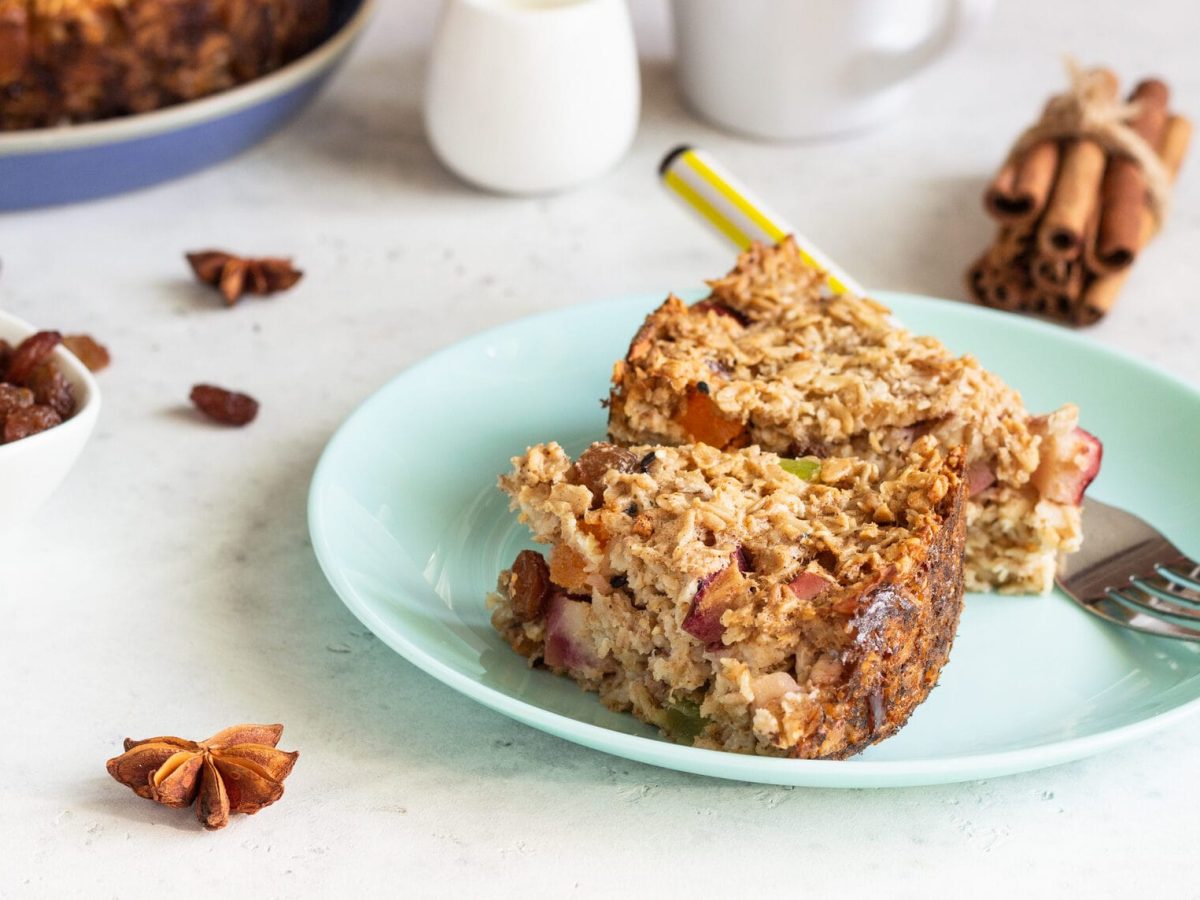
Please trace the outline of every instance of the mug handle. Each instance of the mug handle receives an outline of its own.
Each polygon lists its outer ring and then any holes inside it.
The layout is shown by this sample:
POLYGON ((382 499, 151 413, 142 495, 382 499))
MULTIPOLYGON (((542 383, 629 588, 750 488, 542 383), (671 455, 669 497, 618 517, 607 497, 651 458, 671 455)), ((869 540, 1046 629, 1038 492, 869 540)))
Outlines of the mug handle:
POLYGON ((936 62, 978 30, 987 19, 994 5, 994 0, 945 0, 945 8, 942 18, 929 36, 915 46, 899 52, 876 52, 860 62, 859 74, 864 87, 876 90, 908 80, 936 62))

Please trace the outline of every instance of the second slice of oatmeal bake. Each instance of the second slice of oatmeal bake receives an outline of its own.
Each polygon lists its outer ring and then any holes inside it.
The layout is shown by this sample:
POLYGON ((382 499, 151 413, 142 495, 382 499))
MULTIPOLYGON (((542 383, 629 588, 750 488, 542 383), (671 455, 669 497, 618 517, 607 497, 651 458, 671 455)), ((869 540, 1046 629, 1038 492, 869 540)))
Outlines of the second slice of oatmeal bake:
POLYGON ((672 296, 646 319, 624 359, 614 365, 609 424, 610 439, 623 444, 704 442, 722 450, 755 445, 785 456, 858 457, 876 462, 884 472, 903 464, 908 449, 922 436, 931 435, 944 447, 966 446, 969 491, 964 576, 967 589, 1038 593, 1050 589, 1060 554, 1078 549, 1081 541, 1081 504, 1084 490, 1100 468, 1101 442, 1078 427, 1078 410, 1069 404, 1048 415, 1030 415, 1017 392, 969 356, 956 356, 934 338, 913 335, 895 323, 887 308, 865 297, 828 295, 823 274, 806 265, 790 237, 775 247, 752 245, 726 277, 710 282, 711 295, 691 306, 672 296))

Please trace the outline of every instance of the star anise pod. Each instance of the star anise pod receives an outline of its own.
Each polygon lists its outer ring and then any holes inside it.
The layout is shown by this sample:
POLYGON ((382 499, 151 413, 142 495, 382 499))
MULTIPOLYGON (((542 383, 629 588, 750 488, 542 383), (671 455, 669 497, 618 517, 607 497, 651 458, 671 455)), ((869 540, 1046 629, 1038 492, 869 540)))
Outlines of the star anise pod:
POLYGON ((290 259, 275 257, 247 258, 216 250, 206 250, 187 253, 186 257, 198 279, 217 288, 226 300, 227 305, 234 305, 245 292, 264 296, 289 289, 301 279, 303 272, 295 268, 290 259))
POLYGON ((184 808, 194 803, 198 820, 208 829, 219 829, 228 824, 230 812, 253 814, 278 800, 284 792, 282 782, 290 774, 299 754, 275 749, 283 730, 283 725, 240 724, 230 727, 199 743, 167 735, 136 741, 127 738, 124 743, 125 753, 108 761, 106 768, 113 778, 131 788, 140 796, 171 807, 184 808))

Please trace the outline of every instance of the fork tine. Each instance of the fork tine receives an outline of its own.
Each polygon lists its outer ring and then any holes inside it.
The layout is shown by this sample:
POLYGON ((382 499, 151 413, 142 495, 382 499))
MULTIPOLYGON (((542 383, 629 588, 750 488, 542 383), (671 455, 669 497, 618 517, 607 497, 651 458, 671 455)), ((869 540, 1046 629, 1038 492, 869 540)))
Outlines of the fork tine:
POLYGON ((1055 581, 1068 597, 1086 610, 1110 623, 1154 635, 1200 642, 1200 628, 1188 626, 1200 621, 1200 562, 1188 556, 1148 522, 1127 511, 1087 497, 1083 505, 1083 526, 1087 539, 1081 550, 1062 559, 1055 581))
MULTIPOLYGON (((1200 597, 1200 565, 1193 564, 1186 568, 1178 564, 1172 565, 1159 565, 1155 567, 1158 573, 1174 582, 1183 588, 1193 590, 1200 597)), ((1184 562, 1191 563, 1190 559, 1184 562)), ((1192 602, 1200 602, 1199 600, 1192 602)))
POLYGON ((1079 603, 1085 610, 1106 621, 1129 629, 1162 637, 1194 641, 1200 641, 1200 629, 1191 628, 1173 623, 1139 611, 1109 597, 1103 596, 1079 603))
POLYGON ((1141 582, 1140 586, 1144 591, 1148 589, 1170 601, 1183 601, 1189 604, 1200 604, 1200 590, 1194 589, 1168 577, 1160 575, 1154 575, 1140 578, 1130 578, 1134 582, 1141 582))
POLYGON ((1194 621, 1200 621, 1200 608, 1190 607, 1180 604, 1152 589, 1141 579, 1131 579, 1131 587, 1137 589, 1111 589, 1112 595, 1123 601, 1148 611, 1194 621))

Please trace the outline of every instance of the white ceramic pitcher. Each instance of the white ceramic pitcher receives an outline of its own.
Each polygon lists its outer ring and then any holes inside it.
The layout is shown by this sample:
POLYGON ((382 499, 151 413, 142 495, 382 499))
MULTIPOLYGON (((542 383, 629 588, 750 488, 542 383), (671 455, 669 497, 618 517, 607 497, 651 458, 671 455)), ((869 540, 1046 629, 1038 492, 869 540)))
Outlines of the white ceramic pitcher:
POLYGON ((426 85, 425 121, 428 138, 442 162, 465 180, 495 191, 524 194, 556 191, 600 175, 614 165, 628 150, 636 129, 640 106, 639 76, 632 29, 625 0, 447 0, 434 40, 426 85))
POLYGON ((792 139, 822 136, 862 129, 899 113, 910 96, 912 78, 956 46, 989 14, 993 0, 673 0, 674 28, 680 85, 688 103, 703 117, 730 130, 766 139, 792 139))

